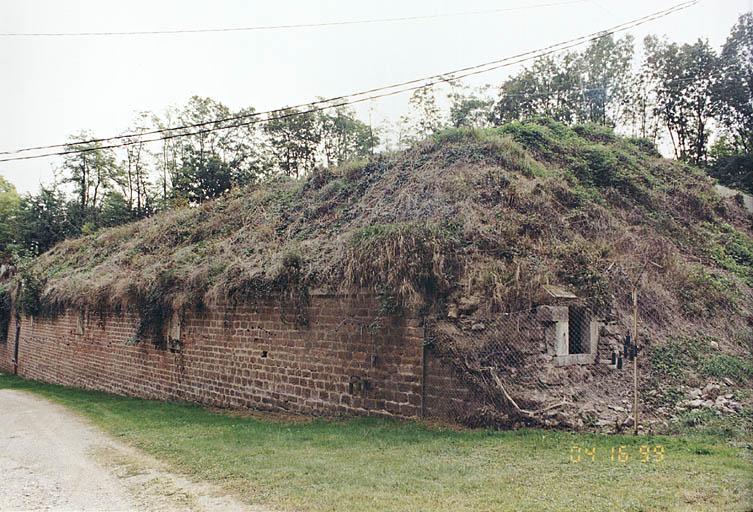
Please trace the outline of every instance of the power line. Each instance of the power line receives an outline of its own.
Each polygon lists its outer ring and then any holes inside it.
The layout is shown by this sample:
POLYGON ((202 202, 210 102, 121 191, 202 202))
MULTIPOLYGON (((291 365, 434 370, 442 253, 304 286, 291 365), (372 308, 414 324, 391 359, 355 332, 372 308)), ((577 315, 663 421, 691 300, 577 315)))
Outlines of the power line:
POLYGON ((24 152, 73 146, 75 148, 64 151, 6 158, 0 159, 0 162, 26 160, 94 151, 101 149, 109 149, 208 133, 213 131, 236 128, 266 122, 272 119, 281 119, 354 104, 429 87, 441 83, 451 83, 467 77, 484 73, 564 50, 626 30, 669 15, 694 5, 701 0, 691 0, 676 5, 668 9, 650 14, 605 30, 513 56, 474 66, 464 68, 440 75, 417 79, 343 96, 320 100, 306 104, 187 125, 144 132, 63 144, 25 148, 0 154, 16 154, 24 152), (251 118, 255 118, 263 115, 271 116, 265 119, 256 119, 226 126, 214 126, 196 131, 181 133, 172 133, 177 131, 251 118), (108 145, 75 149, 76 146, 93 144, 128 139, 123 142, 108 145), (355 99, 347 99, 382 91, 390 91, 380 94, 375 94, 355 99), (160 137, 145 139, 142 136, 164 134, 160 137), (301 111, 297 108, 321 106, 301 111), (410 86, 417 83, 422 83, 417 86, 410 86))
POLYGON ((177 130, 207 126, 231 121, 280 113, 293 109, 305 108, 322 104, 326 104, 341 100, 434 80, 449 81, 449 77, 472 70, 493 66, 489 71, 503 67, 498 65, 516 59, 532 55, 536 57, 570 48, 574 46, 610 35, 616 32, 623 31, 691 6, 701 0, 691 0, 680 3, 671 8, 641 17, 615 26, 608 29, 550 45, 546 47, 528 51, 500 59, 439 74, 349 94, 286 107, 272 110, 232 116, 203 122, 183 125, 103 138, 96 138, 80 141, 58 144, 25 148, 17 150, 0 152, 2 156, 35 150, 59 148, 125 139, 163 133, 170 133, 177 130))
POLYGON ((315 23, 289 24, 216 28, 155 30, 83 32, 16 32, 0 33, 0 37, 72 37, 166 35, 216 33, 262 31, 309 28, 318 28, 340 26, 386 23, 438 19, 442 18, 491 14, 521 10, 567 5, 584 2, 587 0, 569 0, 565 1, 493 9, 410 16, 338 21, 315 23))

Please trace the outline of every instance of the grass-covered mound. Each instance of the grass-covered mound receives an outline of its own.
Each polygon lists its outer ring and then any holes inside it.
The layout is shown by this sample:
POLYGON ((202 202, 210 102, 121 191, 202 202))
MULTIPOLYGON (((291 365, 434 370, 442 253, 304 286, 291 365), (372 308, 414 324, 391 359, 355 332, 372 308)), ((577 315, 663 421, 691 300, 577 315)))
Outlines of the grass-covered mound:
POLYGON ((588 125, 569 128, 551 121, 538 124, 515 123, 493 129, 444 131, 410 149, 318 172, 303 180, 281 179, 239 190, 200 206, 174 209, 145 220, 62 243, 37 259, 22 275, 25 284, 15 301, 30 314, 53 314, 69 307, 139 311, 146 327, 157 325, 168 308, 196 308, 215 301, 236 303, 273 293, 304 304, 310 288, 328 288, 345 292, 372 287, 392 312, 411 305, 431 318, 446 322, 448 307, 466 297, 476 297, 480 304, 474 316, 487 318, 534 305, 543 283, 560 284, 576 292, 592 309, 627 325, 631 284, 644 267, 641 292, 641 325, 661 344, 670 336, 710 336, 732 357, 750 357, 753 304, 753 243, 750 217, 733 201, 724 201, 715 193, 712 180, 697 168, 665 159, 645 140, 619 137, 606 128, 588 125))

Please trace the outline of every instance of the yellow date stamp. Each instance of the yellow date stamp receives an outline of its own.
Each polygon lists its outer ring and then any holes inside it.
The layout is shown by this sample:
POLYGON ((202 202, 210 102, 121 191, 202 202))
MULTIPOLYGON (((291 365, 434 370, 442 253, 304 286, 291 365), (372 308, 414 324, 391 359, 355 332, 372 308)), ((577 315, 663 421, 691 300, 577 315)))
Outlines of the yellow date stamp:
POLYGON ((570 463, 574 464, 598 462, 606 462, 618 464, 624 464, 632 462, 638 462, 644 464, 648 464, 652 463, 657 464, 662 463, 666 457, 665 447, 662 445, 649 445, 631 446, 623 445, 599 448, 591 446, 572 445, 570 449, 569 456, 570 463))

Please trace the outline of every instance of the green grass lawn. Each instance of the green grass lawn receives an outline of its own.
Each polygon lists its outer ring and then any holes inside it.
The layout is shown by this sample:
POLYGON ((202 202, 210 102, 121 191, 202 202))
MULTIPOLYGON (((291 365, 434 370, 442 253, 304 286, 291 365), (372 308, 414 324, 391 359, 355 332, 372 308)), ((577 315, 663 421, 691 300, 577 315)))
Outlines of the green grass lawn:
POLYGON ((661 437, 610 436, 534 430, 503 432, 478 430, 460 431, 431 427, 419 423, 369 419, 299 421, 251 418, 211 412, 196 406, 134 399, 37 383, 0 374, 0 388, 24 389, 59 403, 80 414, 110 434, 170 464, 175 471, 215 483, 249 503, 299 510, 385 511, 616 510, 749 510, 753 509, 753 467, 750 439, 737 440, 734 446, 722 436, 700 435, 661 437), (641 445, 649 447, 648 462, 642 462, 641 445), (616 453, 612 461, 611 450, 621 448, 628 460, 616 453))

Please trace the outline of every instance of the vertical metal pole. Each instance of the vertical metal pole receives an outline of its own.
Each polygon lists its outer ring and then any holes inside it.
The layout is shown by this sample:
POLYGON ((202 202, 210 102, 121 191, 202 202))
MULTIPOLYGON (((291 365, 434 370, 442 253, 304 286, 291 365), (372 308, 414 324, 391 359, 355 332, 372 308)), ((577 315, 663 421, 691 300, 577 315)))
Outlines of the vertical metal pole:
POLYGON ((16 314, 15 321, 15 336, 13 358, 13 371, 14 375, 18 375, 18 368, 19 364, 18 360, 19 356, 19 349, 21 322, 21 318, 19 314, 16 314))
POLYGON ((420 416, 422 419, 426 417, 426 386, 428 357, 427 338, 427 326, 424 318, 422 345, 421 350, 422 350, 421 355, 421 397, 420 416))
POLYGON ((633 351, 634 355, 633 389, 634 395, 633 411, 634 425, 634 434, 638 435, 638 364, 637 335, 637 314, 638 304, 637 297, 638 295, 637 286, 632 289, 633 315, 633 319, 632 334, 634 347, 633 351))

